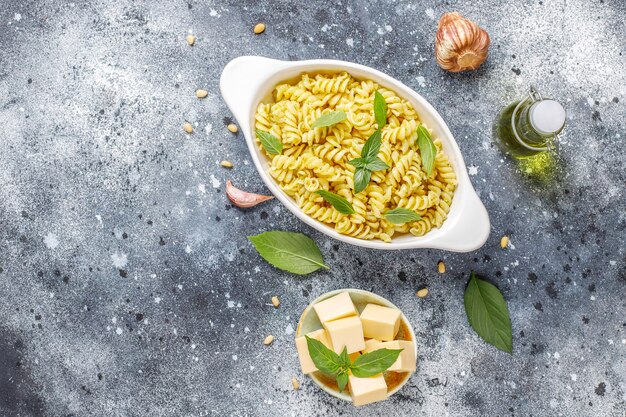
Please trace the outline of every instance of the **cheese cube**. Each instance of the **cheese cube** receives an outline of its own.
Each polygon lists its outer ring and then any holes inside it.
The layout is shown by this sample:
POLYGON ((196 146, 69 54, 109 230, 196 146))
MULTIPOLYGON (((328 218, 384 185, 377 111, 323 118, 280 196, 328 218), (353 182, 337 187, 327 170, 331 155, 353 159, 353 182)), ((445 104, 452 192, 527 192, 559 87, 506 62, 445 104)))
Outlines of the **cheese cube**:
POLYGON ((366 342, 366 348, 363 353, 368 353, 382 348, 398 350, 403 349, 398 358, 386 371, 403 372, 414 372, 416 369, 416 359, 414 347, 414 342, 403 340, 399 340, 387 342, 382 342, 374 343, 370 341, 375 339, 371 339, 366 342))
POLYGON ((372 338, 384 341, 393 341, 399 330, 401 313, 399 310, 374 304, 368 304, 362 312, 360 317, 363 324, 363 328, 365 337, 372 338))
POLYGON ((375 339, 369 339, 365 341, 365 348, 362 353, 368 353, 370 352, 381 348, 380 346, 383 342, 380 341, 375 339))
POLYGON ((337 295, 313 305, 313 308, 322 324, 331 321, 351 316, 357 316, 358 312, 355 307, 348 292, 343 292, 337 295))
MULTIPOLYGON (((314 372, 318 370, 310 356, 306 339, 303 335, 295 339, 295 342, 302 371, 305 374, 314 372)), ((320 329, 307 334, 310 338, 315 339, 321 342, 331 350, 332 346, 325 330, 324 329, 320 329)))
POLYGON ((357 315, 323 323, 331 342, 333 350, 339 355, 346 346, 348 354, 354 353, 363 350, 365 347, 363 332, 363 327, 360 319, 357 315))
POLYGON ((382 374, 379 374, 375 376, 366 378, 359 378, 349 374, 349 387, 354 405, 359 406, 387 399, 387 386, 384 378, 382 374))

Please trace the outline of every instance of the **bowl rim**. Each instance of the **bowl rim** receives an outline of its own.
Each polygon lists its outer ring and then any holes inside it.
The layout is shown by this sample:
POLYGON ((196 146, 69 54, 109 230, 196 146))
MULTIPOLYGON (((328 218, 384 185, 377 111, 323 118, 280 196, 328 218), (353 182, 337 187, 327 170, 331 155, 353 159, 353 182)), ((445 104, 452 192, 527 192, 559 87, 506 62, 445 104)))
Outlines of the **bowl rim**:
MULTIPOLYGON (((401 319, 409 331, 411 338, 414 343, 414 352, 417 364, 419 359, 417 347, 417 339, 412 325, 401 309, 384 297, 370 291, 353 288, 344 288, 327 292, 319 296, 309 303, 300 316, 295 333, 296 338, 302 336, 302 325, 306 317, 313 312, 313 305, 324 300, 343 292, 348 292, 349 294, 356 293, 370 297, 378 304, 387 307, 393 308, 401 312, 401 319)), ((345 392, 340 392, 336 391, 322 383, 315 373, 307 374, 319 388, 331 395, 340 399, 351 402, 352 400, 351 396, 345 392)), ((386 394, 388 398, 403 388, 415 372, 408 372, 405 378, 393 389, 386 394)))
POLYGON ((457 252, 468 252, 480 248, 489 236, 490 224, 487 212, 471 184, 460 149, 446 123, 428 101, 406 85, 382 72, 366 66, 345 61, 320 59, 301 61, 283 61, 257 56, 243 56, 230 61, 224 68, 220 81, 220 88, 225 101, 238 122, 246 140, 251 157, 263 181, 275 197, 298 218, 315 229, 339 241, 362 247, 387 250, 425 248, 441 249, 457 252), (258 105, 278 83, 305 73, 336 72, 346 71, 357 78, 368 78, 393 91, 403 98, 409 100, 419 113, 422 120, 429 119, 428 125, 439 137, 455 171, 458 182, 448 216, 440 228, 434 228, 423 236, 402 235, 394 238, 388 243, 377 239, 369 240, 360 239, 338 233, 334 228, 311 217, 302 211, 295 201, 282 190, 266 170, 268 162, 256 145, 254 131, 254 115, 258 105))

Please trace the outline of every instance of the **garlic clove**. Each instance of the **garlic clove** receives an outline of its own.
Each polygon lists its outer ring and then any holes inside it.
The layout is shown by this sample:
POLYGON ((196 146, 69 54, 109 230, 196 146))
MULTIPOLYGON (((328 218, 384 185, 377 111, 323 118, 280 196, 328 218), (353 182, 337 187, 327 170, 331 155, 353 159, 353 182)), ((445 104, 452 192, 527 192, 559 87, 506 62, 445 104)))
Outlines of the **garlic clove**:
POLYGON ((242 208, 247 208, 252 207, 256 205, 265 201, 273 198, 273 196, 267 196, 258 194, 250 193, 243 191, 233 186, 231 181, 227 179, 226 186, 226 193, 230 201, 236 206, 242 208))
POLYGON ((453 72, 458 72, 477 69, 487 58, 490 41, 488 33, 474 22, 463 17, 457 12, 446 13, 440 18, 436 35, 435 46, 435 52, 437 63, 445 70, 453 72))

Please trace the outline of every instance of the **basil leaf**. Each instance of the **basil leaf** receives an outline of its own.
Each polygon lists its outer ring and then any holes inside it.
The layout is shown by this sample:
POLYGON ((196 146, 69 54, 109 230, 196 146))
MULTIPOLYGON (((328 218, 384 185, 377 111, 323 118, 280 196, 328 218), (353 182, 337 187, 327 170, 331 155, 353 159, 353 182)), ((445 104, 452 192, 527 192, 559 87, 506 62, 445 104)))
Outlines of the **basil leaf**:
POLYGON ((313 272, 320 268, 330 269, 324 262, 321 252, 312 239, 300 233, 281 231, 268 231, 255 236, 247 236, 262 257, 269 263, 277 268, 301 275, 313 272))
POLYGON ((422 162, 427 175, 430 175, 434 167, 434 164, 437 152, 437 148, 432 141, 430 134, 426 128, 421 124, 417 129, 418 136, 417 141, 418 146, 420 151, 422 162))
POLYGON ((366 188, 370 181, 371 175, 371 171, 367 170, 367 169, 363 167, 361 168, 357 168, 354 174, 354 190, 356 194, 362 191, 366 188))
POLYGON ((348 160, 348 164, 355 166, 356 168, 360 168, 365 167, 367 162, 366 161, 364 158, 358 157, 360 158, 355 158, 349 161, 348 160))
POLYGON ((376 121, 378 125, 379 130, 385 126, 387 122, 387 105, 385 100, 382 94, 377 91, 376 90, 374 100, 374 112, 376 121))
POLYGON ((348 382, 349 377, 347 372, 343 371, 342 371, 337 375, 336 380, 337 384, 340 392, 342 392, 345 388, 348 382))
POLYGON ((347 117, 346 113, 342 110, 337 110, 339 111, 334 111, 323 115, 313 122, 311 126, 313 128, 328 127, 340 122, 344 121, 347 117))
POLYGON ((340 355, 340 358, 342 362, 342 367, 348 370, 351 365, 350 359, 348 354, 347 351, 347 347, 344 346, 344 348, 340 355))
POLYGON ((375 158, 366 162, 365 168, 371 171, 375 171, 384 170, 388 169, 389 167, 386 163, 376 156, 375 158))
POLYGON ((338 211, 343 214, 347 215, 355 213, 354 209, 351 203, 342 197, 334 193, 324 190, 319 190, 314 192, 323 197, 324 200, 329 203, 338 211))
POLYGON ((380 130, 376 130, 368 139, 365 143, 361 151, 361 157, 366 160, 370 160, 374 159, 378 155, 381 145, 381 134, 380 130))
POLYGON ((356 358, 351 368, 352 374, 357 377, 371 377, 387 370, 397 359, 403 349, 389 349, 383 348, 362 355, 356 358))
POLYGON ((267 153, 274 155, 282 153, 282 148, 283 148, 282 144, 278 138, 267 132, 259 130, 256 130, 257 137, 258 137, 263 147, 267 153))
POLYGON ((472 272, 464 294, 464 302, 466 314, 470 325, 478 335, 488 343, 505 352, 512 353, 512 330, 507 305, 500 291, 492 284, 484 280, 480 279, 472 272))
POLYGON ((327 348, 324 344, 317 340, 305 335, 308 351, 312 361, 321 372, 330 376, 336 375, 342 365, 340 357, 333 351, 327 348))
POLYGON ((414 211, 403 208, 396 208, 386 212, 384 215, 385 219, 394 224, 403 224, 408 222, 420 220, 421 216, 414 211))

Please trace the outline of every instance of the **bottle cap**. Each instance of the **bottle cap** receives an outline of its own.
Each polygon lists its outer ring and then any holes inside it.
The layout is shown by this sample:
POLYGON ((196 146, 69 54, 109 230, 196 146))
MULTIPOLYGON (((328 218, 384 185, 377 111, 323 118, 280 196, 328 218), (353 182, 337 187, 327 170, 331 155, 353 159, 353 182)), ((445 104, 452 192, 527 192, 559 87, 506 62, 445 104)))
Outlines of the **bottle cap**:
POLYGON ((536 103, 531 107, 529 115, 531 124, 536 131, 541 134, 550 135, 557 133, 563 128, 565 121, 565 111, 562 105, 557 101, 546 99, 536 103))

